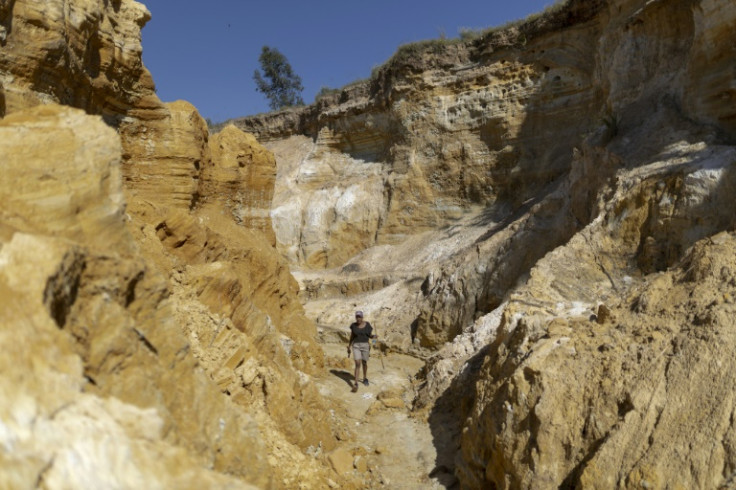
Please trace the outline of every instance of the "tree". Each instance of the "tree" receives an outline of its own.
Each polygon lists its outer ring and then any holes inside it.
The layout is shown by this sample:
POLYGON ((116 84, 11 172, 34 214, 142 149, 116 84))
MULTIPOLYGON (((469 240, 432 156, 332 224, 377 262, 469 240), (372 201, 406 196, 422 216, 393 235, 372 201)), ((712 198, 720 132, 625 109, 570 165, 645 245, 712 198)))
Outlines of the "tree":
POLYGON ((272 110, 276 110, 304 103, 301 94, 303 88, 300 77, 294 73, 286 57, 275 48, 263 45, 259 60, 263 74, 256 70, 253 77, 257 86, 256 90, 263 93, 269 100, 269 105, 272 110), (270 81, 265 81, 264 77, 270 81))

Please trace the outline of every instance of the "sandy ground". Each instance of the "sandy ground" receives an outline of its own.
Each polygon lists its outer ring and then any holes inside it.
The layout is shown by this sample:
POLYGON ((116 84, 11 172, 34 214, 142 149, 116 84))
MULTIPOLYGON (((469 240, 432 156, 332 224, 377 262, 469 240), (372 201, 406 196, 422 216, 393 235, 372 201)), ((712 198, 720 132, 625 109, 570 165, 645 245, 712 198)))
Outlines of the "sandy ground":
POLYGON ((329 362, 325 374, 317 379, 320 393, 332 402, 335 412, 342 415, 353 435, 347 445, 354 454, 364 455, 371 477, 369 486, 375 488, 420 489, 446 489, 438 480, 429 476, 435 468, 436 452, 429 426, 425 421, 411 416, 409 407, 414 396, 415 375, 425 363, 420 359, 397 353, 378 354, 379 349, 372 349, 368 372, 369 386, 360 385, 357 393, 350 392, 353 378, 353 360, 347 358, 346 343, 329 342, 336 336, 326 336, 328 340, 323 346, 329 362))

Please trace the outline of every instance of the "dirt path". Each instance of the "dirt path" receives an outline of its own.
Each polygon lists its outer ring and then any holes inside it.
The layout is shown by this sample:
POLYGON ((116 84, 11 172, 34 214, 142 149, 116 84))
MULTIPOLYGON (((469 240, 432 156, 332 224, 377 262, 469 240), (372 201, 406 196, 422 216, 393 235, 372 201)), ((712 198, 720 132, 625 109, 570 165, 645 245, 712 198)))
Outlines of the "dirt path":
MULTIPOLYGON (((347 358, 346 343, 334 343, 335 336, 322 345, 329 363, 326 372, 317 381, 321 394, 332 402, 336 415, 345 422, 350 436, 341 447, 343 463, 340 471, 363 472, 366 488, 429 489, 445 489, 443 485, 429 476, 435 466, 436 453, 429 425, 425 422, 411 417, 409 410, 414 392, 413 377, 424 364, 422 360, 397 353, 377 354, 378 349, 372 350, 368 374, 370 386, 360 385, 358 393, 352 393, 350 384, 353 378, 353 360, 347 358)), ((340 466, 338 458, 334 458, 333 466, 340 466)))

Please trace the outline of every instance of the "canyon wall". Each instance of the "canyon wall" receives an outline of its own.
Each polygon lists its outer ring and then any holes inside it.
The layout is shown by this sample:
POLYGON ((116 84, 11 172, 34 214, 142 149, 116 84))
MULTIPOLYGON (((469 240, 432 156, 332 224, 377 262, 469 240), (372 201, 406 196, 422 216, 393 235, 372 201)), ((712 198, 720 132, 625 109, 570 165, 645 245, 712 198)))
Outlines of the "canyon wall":
POLYGON ((435 350, 501 304, 508 291, 548 252, 567 241, 595 217, 599 191, 620 166, 637 166, 691 132, 704 141, 734 137, 731 82, 730 11, 720 2, 697 3, 573 2, 528 22, 464 43, 404 47, 367 82, 352 85, 309 106, 233 121, 236 125, 257 135, 275 153, 279 166, 272 215, 279 250, 290 261, 320 324, 334 325, 350 310, 340 304, 362 302, 375 318, 391 330, 391 343, 399 349, 409 349, 412 333, 422 346, 435 350), (390 312, 370 305, 386 300, 379 290, 388 287, 401 290, 390 312), (444 240, 456 241, 418 258, 444 240), (392 256, 408 256, 416 260, 384 262, 392 256), (394 312, 407 302, 413 306, 394 312), (341 295, 356 296, 343 302, 341 295))
MULTIPOLYGON (((530 225, 523 212, 553 193, 570 171, 573 154, 588 134, 599 130, 606 110, 606 96, 597 78, 594 46, 605 22, 602 2, 574 2, 567 10, 504 36, 424 50, 402 50, 366 84, 353 86, 306 108, 233 121, 236 125, 257 135, 275 153, 279 166, 272 215, 279 249, 295 267, 306 298, 321 300, 340 294, 366 294, 396 283, 402 297, 382 311, 370 305, 382 300, 361 299, 376 321, 387 326, 394 347, 408 349, 413 337, 424 347, 436 348, 459 333, 479 316, 497 307, 508 290, 541 256, 573 235, 576 223, 558 210, 560 203, 542 204, 548 215, 530 225), (413 260, 390 263, 375 258, 381 249, 381 259, 407 255, 413 260), (447 242, 438 250, 422 253, 441 241, 447 242), (524 243, 525 255, 514 252, 518 243, 524 243), (502 233, 485 233, 494 227, 502 233)), ((347 310, 322 303, 318 305, 319 323, 334 324, 347 310)))
POLYGON ((2 169, 0 223, 0 341, 5 348, 0 381, 0 487, 173 487, 358 488, 363 481, 336 472, 328 454, 349 434, 312 383, 326 362, 315 337, 340 334, 354 309, 363 309, 388 349, 429 357, 413 406, 432 428, 437 454, 435 474, 453 474, 463 488, 654 487, 718 487, 732 484, 736 467, 733 418, 734 215, 736 8, 724 0, 573 0, 537 18, 463 42, 405 46, 371 78, 305 107, 233 122, 261 141, 231 126, 211 138, 196 109, 186 102, 161 103, 141 59, 140 30, 151 15, 136 1, 0 1, 0 152, 2 169))
POLYGON ((276 171, 274 157, 251 137, 232 127, 210 140, 206 125, 194 107, 183 101, 164 104, 155 95, 153 81, 141 61, 140 30, 151 16, 143 5, 128 0, 58 2, 17 0, 0 4, 0 156, 4 177, 0 186, 0 288, 3 292, 1 339, 7 355, 3 361, 0 444, 0 486, 12 488, 125 487, 197 488, 273 488, 355 486, 359 483, 334 472, 326 456, 337 442, 329 410, 310 378, 324 366, 323 353, 315 341, 316 331, 297 298, 298 285, 273 247, 275 241, 268 212, 276 171))
POLYGON ((734 469, 731 387, 732 266, 735 118, 734 94, 736 9, 729 1, 573 1, 539 18, 463 43, 404 47, 370 79, 307 107, 235 121, 238 126, 256 134, 276 155, 278 173, 272 215, 279 250, 293 264, 307 312, 324 329, 338 329, 353 307, 361 307, 376 324, 389 348, 431 355, 415 404, 432 426, 438 450, 437 470, 454 473, 464 488, 648 487, 715 487, 732 484, 734 469))

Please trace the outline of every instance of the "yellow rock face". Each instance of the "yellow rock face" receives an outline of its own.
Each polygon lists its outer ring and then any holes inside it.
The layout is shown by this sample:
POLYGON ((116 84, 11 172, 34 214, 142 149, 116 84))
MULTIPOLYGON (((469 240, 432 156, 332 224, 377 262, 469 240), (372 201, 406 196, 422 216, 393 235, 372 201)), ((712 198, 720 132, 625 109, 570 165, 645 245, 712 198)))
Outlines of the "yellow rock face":
POLYGON ((351 87, 315 106, 236 121, 245 130, 257 131, 277 157, 279 172, 273 217, 280 248, 299 270, 307 310, 328 333, 360 305, 394 348, 435 350, 417 405, 427 401, 430 425, 439 447, 461 447, 441 457, 458 462, 454 470, 463 488, 715 488, 733 486, 734 474, 733 332, 733 197, 736 192, 734 94, 736 3, 723 1, 670 2, 618 1, 571 1, 555 14, 463 44, 403 51, 363 87, 351 87), (345 260, 341 250, 355 250, 358 243, 363 248, 345 260), (355 228, 368 231, 366 241, 355 228))
POLYGON ((148 200, 170 207, 188 210, 194 206, 199 198, 198 191, 198 180, 202 167, 210 161, 207 130, 205 122, 193 106, 183 100, 165 105, 163 111, 154 113, 157 117, 131 118, 121 124, 120 131, 124 152, 123 170, 126 193, 129 201, 148 200))
POLYGON ((4 180, 1 192, 9 205, 3 208, 0 278, 7 303, 3 308, 2 343, 9 354, 3 378, 3 410, 10 410, 7 420, 15 420, 4 447, 15 437, 22 437, 28 452, 4 452, 2 458, 19 464, 3 466, 2 479, 25 486, 37 481, 42 470, 50 485, 69 486, 82 485, 123 486, 148 479, 170 486, 182 480, 177 468, 190 468, 185 472, 201 483, 228 480, 202 469, 206 466, 237 474, 259 485, 268 482, 264 456, 255 452, 245 457, 238 448, 239 430, 255 432, 249 444, 259 445, 258 425, 226 401, 197 366, 181 328, 175 322, 165 280, 145 263, 125 227, 119 177, 119 139, 101 120, 67 108, 48 106, 10 116, 0 122, 0 153, 9 156, 2 162, 6 174, 27 177, 4 180), (86 477, 72 467, 72 454, 81 451, 89 457, 90 472, 86 477), (21 150, 41 141, 50 142, 46 154, 21 150), (36 434, 28 435, 29 423, 37 416, 47 426, 34 424, 36 434), (65 436, 79 424, 90 427, 90 433, 76 431, 74 437, 65 436), (107 446, 104 437, 116 441, 108 452, 94 448, 107 446), (236 431, 224 433, 214 443, 222 424, 236 431), (118 457, 122 463, 111 467, 118 457))
POLYGON ((8 116, 3 121, 3 184, 0 188, 0 196, 6 204, 2 213, 3 221, 6 226, 68 238, 80 242, 90 241, 101 249, 121 244, 130 247, 130 241, 125 239, 123 223, 124 204, 120 172, 120 145, 116 133, 97 118, 86 117, 81 111, 63 111, 56 107, 38 107, 32 111, 8 116))
POLYGON ((254 407, 265 408, 283 428, 291 441, 303 447, 311 445, 330 445, 330 430, 324 423, 326 411, 319 397, 310 385, 306 374, 297 374, 295 368, 305 373, 312 373, 323 366, 323 354, 315 342, 316 330, 312 322, 305 318, 301 306, 296 300, 297 287, 285 264, 269 245, 264 244, 260 233, 243 229, 218 213, 192 215, 174 210, 158 209, 148 205, 140 214, 146 222, 138 228, 142 231, 139 240, 164 273, 171 274, 176 289, 185 301, 198 303, 216 316, 216 322, 206 318, 202 324, 182 316, 183 326, 190 334, 190 341, 197 346, 201 362, 214 381, 237 402, 248 408, 254 407), (299 412, 310 419, 310 425, 295 423, 294 418, 299 412))
MULTIPOLYGON (((413 405, 426 408, 436 456, 435 473, 468 488, 653 487, 716 488, 732 484, 736 442, 733 367, 736 280, 733 196, 736 192, 733 35, 736 7, 725 1, 574 0, 556 15, 479 39, 398 59, 381 69, 375 86, 354 86, 318 111, 301 109, 258 119, 269 151, 233 127, 210 139, 201 116, 186 102, 162 104, 140 59, 140 29, 150 14, 134 1, 18 0, 0 3, 0 318, 0 487, 96 488, 345 487, 380 473, 363 448, 352 448, 347 415, 332 414, 313 381, 325 364, 311 317, 318 320, 325 338, 356 309, 363 308, 388 347, 426 356, 435 349, 413 405), (308 313, 301 307, 289 265, 299 267, 308 313)), ((400 415, 409 401, 403 391, 383 390, 376 401, 360 397, 371 417, 400 415)), ((379 434, 374 447, 394 447, 379 434)))
POLYGON ((6 350, 12 337, 23 346, 4 359, 0 409, 4 421, 13 421, 2 434, 0 486, 16 489, 42 483, 50 487, 148 487, 181 488, 246 487, 246 482, 262 487, 324 486, 345 481, 330 469, 327 460, 306 455, 307 449, 332 450, 335 439, 327 422, 330 413, 309 377, 324 365, 322 350, 315 343, 315 325, 306 318, 296 296, 298 286, 274 248, 269 213, 275 174, 274 158, 251 137, 237 130, 219 135, 211 151, 205 123, 188 102, 161 103, 153 92, 153 84, 140 59, 140 29, 150 16, 144 6, 132 1, 96 2, 21 1, 0 5, 0 123, 3 207, 0 213, 0 290, 10 303, 3 310, 0 337, 6 350), (103 117, 86 116, 80 111, 45 104, 57 101, 103 117), (72 464, 74 455, 89 471, 82 475, 72 464), (71 436, 74 425, 90 427, 71 436))
POLYGON ((272 246, 276 244, 270 213, 276 177, 276 164, 273 154, 258 143, 253 135, 242 132, 231 124, 212 137, 209 143, 212 160, 202 170, 199 189, 200 198, 205 206, 216 205, 230 213, 234 221, 244 227, 259 231, 265 235, 272 246))
POLYGON ((141 28, 151 17, 147 9, 140 3, 128 0, 104 2, 77 0, 70 2, 38 0, 17 0, 13 2, 4 2, 0 10, 0 71, 4 94, 4 108, 8 113, 41 103, 54 102, 81 108, 88 112, 103 115, 107 121, 113 124, 144 99, 153 95, 153 81, 141 61, 141 28))

